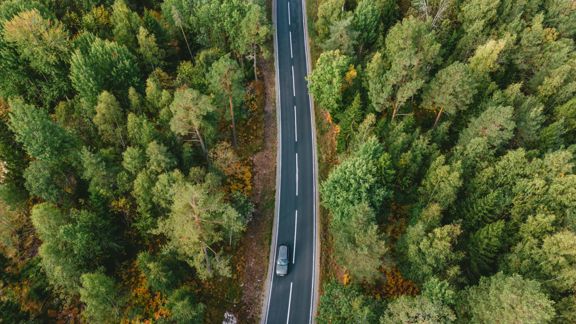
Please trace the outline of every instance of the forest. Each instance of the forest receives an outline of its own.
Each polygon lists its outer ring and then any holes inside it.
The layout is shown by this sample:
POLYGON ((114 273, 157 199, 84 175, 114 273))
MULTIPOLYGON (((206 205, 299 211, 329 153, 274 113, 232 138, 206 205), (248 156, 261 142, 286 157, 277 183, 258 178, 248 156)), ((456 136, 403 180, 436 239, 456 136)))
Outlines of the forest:
POLYGON ((307 81, 322 120, 319 130, 320 162, 324 169, 320 189, 324 217, 322 290, 317 323, 576 323, 576 93, 576 4, 568 0, 308 0, 308 15, 315 68, 307 81))
POLYGON ((236 300, 211 297, 218 288, 227 296, 238 286, 227 281, 235 271, 231 260, 253 214, 251 156, 261 148, 264 88, 259 60, 269 60, 272 29, 265 1, 223 0, 200 1, 186 0, 0 0, 0 323, 187 323, 222 322, 225 313, 214 314, 211 304, 225 307, 236 300))

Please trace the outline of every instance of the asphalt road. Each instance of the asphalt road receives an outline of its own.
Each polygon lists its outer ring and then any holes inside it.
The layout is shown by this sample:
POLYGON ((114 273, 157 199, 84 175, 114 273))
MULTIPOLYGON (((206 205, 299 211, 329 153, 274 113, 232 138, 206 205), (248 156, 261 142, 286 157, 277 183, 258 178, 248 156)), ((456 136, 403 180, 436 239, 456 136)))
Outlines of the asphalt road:
POLYGON ((277 217, 273 242, 271 259, 275 261, 279 245, 286 244, 289 248, 289 256, 290 262, 288 275, 281 277, 275 275, 275 267, 269 278, 268 289, 264 306, 263 322, 272 324, 281 323, 313 323, 313 307, 315 292, 315 226, 316 222, 315 205, 316 196, 313 129, 310 100, 306 83, 307 65, 302 4, 302 0, 275 0, 276 44, 276 67, 278 90, 280 142, 279 149, 279 191, 277 195, 277 217))

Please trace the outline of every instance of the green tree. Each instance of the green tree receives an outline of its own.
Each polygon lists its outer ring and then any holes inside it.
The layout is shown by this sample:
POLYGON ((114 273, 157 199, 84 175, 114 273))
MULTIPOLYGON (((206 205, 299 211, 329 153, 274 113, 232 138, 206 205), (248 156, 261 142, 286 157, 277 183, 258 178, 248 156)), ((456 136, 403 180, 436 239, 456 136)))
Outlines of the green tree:
POLYGON ((165 294, 167 294, 177 288, 181 284, 182 272, 177 262, 168 255, 158 255, 154 256, 147 252, 141 252, 137 258, 139 269, 145 274, 149 287, 154 291, 159 291, 165 294))
POLYGON ((248 8, 245 16, 240 23, 240 32, 239 43, 236 51, 246 56, 247 55, 253 62, 253 67, 255 80, 258 80, 257 63, 258 55, 261 54, 266 58, 270 55, 269 54, 265 44, 271 36, 271 30, 269 22, 267 20, 263 6, 257 3, 247 3, 248 8))
POLYGON ((158 67, 162 66, 163 60, 165 55, 165 51, 159 47, 157 43, 156 36, 148 31, 147 29, 141 26, 138 33, 137 37, 138 45, 138 50, 144 61, 144 63, 150 65, 152 71, 158 67))
POLYGON ((413 323, 417 324, 434 323, 455 323, 456 317, 452 309, 448 306, 431 300, 424 296, 420 295, 415 297, 407 296, 402 296, 396 299, 389 304, 385 313, 380 319, 380 324, 405 323, 413 323))
POLYGON ((205 305, 196 301, 197 299, 191 290, 187 288, 180 288, 176 290, 169 296, 167 305, 170 311, 170 319, 178 323, 185 323, 200 324, 204 322, 204 316, 206 309, 205 305))
POLYGON ((481 275, 490 275, 495 266, 498 257, 504 247, 505 241, 505 234, 504 229, 506 223, 502 220, 486 225, 471 235, 468 242, 468 250, 470 258, 470 269, 473 275, 477 277, 481 275))
POLYGON ((119 103, 111 93, 107 91, 103 91, 98 98, 98 102, 95 109, 95 114, 93 118, 93 122, 97 127, 102 139, 111 144, 119 144, 125 148, 127 144, 125 140, 126 135, 125 122, 125 117, 119 103))
POLYGON ((183 260, 196 269, 200 278, 204 280, 216 275, 230 276, 229 259, 224 255, 222 250, 218 251, 217 246, 236 236, 244 230, 245 225, 238 212, 225 202, 221 193, 217 192, 206 183, 200 185, 182 184, 176 194, 170 215, 159 223, 158 233, 165 235, 169 240, 167 248, 176 252, 183 260))
POLYGON ((375 303, 366 296, 361 293, 360 289, 355 286, 344 286, 336 282, 330 281, 325 284, 320 300, 318 315, 316 319, 318 323, 375 323, 377 318, 375 303))
POLYGON ((334 242, 334 254, 339 263, 348 270, 353 279, 369 282, 373 282, 380 274, 379 269, 382 263, 382 258, 388 249, 382 236, 379 232, 374 212, 365 202, 351 208, 348 215, 345 215, 343 219, 334 220, 330 225, 330 229, 334 242))
POLYGON ((130 87, 140 88, 140 77, 136 62, 136 58, 129 52, 127 48, 114 42, 94 38, 86 48, 80 48, 75 51, 71 58, 70 77, 73 86, 83 99, 87 101, 89 105, 95 106, 97 101, 98 96, 102 91, 107 90, 113 94, 117 98, 125 98, 130 87))
POLYGON ((211 66, 208 77, 209 83, 209 89, 216 99, 217 104, 222 107, 228 106, 230 121, 231 119, 233 145, 237 148, 237 143, 236 126, 234 109, 243 102, 244 92, 243 86, 242 84, 244 76, 237 63, 228 54, 222 57, 211 66))
POLYGON ((489 107, 477 117, 470 121, 467 128, 462 131, 457 145, 463 146, 471 142, 474 138, 481 137, 486 138, 488 145, 495 151, 500 150, 513 136, 513 132, 516 126, 513 117, 514 109, 509 106, 493 106, 489 107))
POLYGON ((443 209, 447 209, 455 202, 459 190, 462 185, 461 170, 460 162, 458 162, 453 165, 446 165, 445 158, 442 154, 432 162, 424 179, 419 190, 420 200, 424 206, 433 203, 438 204, 443 209))
POLYGON ((57 124, 52 121, 46 111, 25 103, 20 99, 15 99, 10 101, 10 128, 15 134, 15 139, 22 144, 23 147, 29 155, 37 159, 52 163, 68 162, 73 163, 77 162, 78 154, 78 140, 57 124))
POLYGON ((108 277, 104 274, 95 272, 97 273, 86 273, 81 276, 80 301, 86 305, 83 314, 84 318, 89 322, 102 323, 117 323, 120 319, 122 314, 124 303, 124 299, 116 285, 113 278, 108 277))
POLYGON ((205 155, 208 153, 203 134, 207 131, 210 132, 211 126, 207 119, 216 109, 213 105, 210 98, 193 89, 177 89, 174 95, 174 100, 170 107, 173 116, 170 125, 172 131, 179 135, 184 136, 191 135, 194 140, 198 141, 205 155))
POLYGON ((372 104, 377 111, 381 111, 392 108, 392 119, 395 119, 398 112, 409 100, 418 94, 430 77, 429 73, 439 62, 440 45, 437 41, 428 24, 413 17, 409 17, 392 27, 386 37, 385 46, 386 58, 378 53, 373 57, 367 67, 369 94, 372 104))
POLYGON ((342 92, 344 84, 344 77, 349 65, 349 60, 347 56, 343 55, 339 50, 333 51, 323 52, 320 56, 312 73, 308 78, 309 84, 309 89, 314 98, 320 106, 328 110, 333 114, 341 110, 342 100, 342 92))
POLYGON ((546 294, 542 292, 540 285, 537 281, 523 279, 521 276, 516 274, 508 276, 500 272, 491 277, 483 277, 478 285, 467 289, 460 301, 464 315, 463 319, 467 319, 471 323, 484 323, 497 322, 546 323, 551 321, 554 317, 555 312, 553 307, 553 303, 546 294))
POLYGON ((125 46, 132 50, 138 49, 136 37, 141 23, 140 18, 137 13, 131 11, 126 4, 124 0, 115 0, 112 6, 112 12, 110 17, 110 21, 113 27, 112 31, 116 42, 125 46))
POLYGON ((352 24, 353 29, 358 33, 356 38, 357 38, 360 45, 359 54, 363 53, 365 48, 370 48, 376 41, 382 30, 382 24, 381 19, 383 14, 385 13, 383 9, 384 5, 387 1, 383 0, 374 1, 366 0, 360 0, 357 5, 353 13, 352 24))
POLYGON ((321 2, 318 8, 317 15, 317 19, 315 23, 316 32, 317 32, 319 40, 324 40, 329 36, 330 30, 331 25, 335 22, 341 19, 344 14, 344 10, 345 0, 327 0, 321 2))
POLYGON ((389 155, 383 151, 385 150, 375 137, 371 137, 355 152, 332 171, 325 182, 321 186, 320 190, 323 203, 331 212, 334 216, 336 222, 343 218, 356 206, 361 203, 365 203, 376 212, 382 210, 384 202, 391 198, 393 193, 390 187, 394 172, 391 167, 389 155))
POLYGON ((468 105, 472 102, 473 98, 476 93, 475 82, 467 66, 461 62, 456 62, 446 68, 440 70, 434 78, 424 90, 422 108, 433 111, 437 113, 434 125, 436 126, 443 112, 452 116, 463 110, 467 109, 468 105))
POLYGON ((321 44, 322 48, 326 51, 333 51, 338 50, 345 55, 352 56, 355 54, 355 49, 357 45, 357 40, 359 33, 354 30, 352 24, 352 15, 350 17, 334 22, 330 28, 330 36, 321 44))

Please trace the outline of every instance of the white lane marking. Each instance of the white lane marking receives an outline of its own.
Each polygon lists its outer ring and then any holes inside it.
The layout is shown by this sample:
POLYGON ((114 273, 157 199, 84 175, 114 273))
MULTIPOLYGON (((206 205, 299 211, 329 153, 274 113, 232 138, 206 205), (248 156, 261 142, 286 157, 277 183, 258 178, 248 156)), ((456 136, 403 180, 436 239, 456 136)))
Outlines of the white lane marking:
POLYGON ((295 138, 295 140, 296 144, 298 141, 298 134, 297 117, 297 110, 295 105, 294 107, 294 116, 295 138))
POLYGON ((288 0, 288 17, 289 27, 291 24, 291 12, 290 7, 290 3, 288 0))
POLYGON ((298 176, 299 172, 298 165, 298 153, 296 153, 296 196, 298 196, 298 176))
POLYGON ((293 264, 295 264, 296 247, 297 229, 298 214, 298 210, 296 210, 295 213, 295 221, 294 236, 293 253, 293 264))
POLYGON ((290 314, 291 301, 292 293, 292 288, 293 284, 291 281, 290 286, 289 301, 288 306, 287 319, 286 323, 289 324, 290 314))
POLYGON ((292 35, 291 30, 289 34, 290 42, 290 53, 292 59, 293 57, 293 46, 292 35))
POLYGON ((296 97, 295 86, 295 80, 294 67, 292 64, 292 77, 293 89, 293 93, 294 97, 296 97))

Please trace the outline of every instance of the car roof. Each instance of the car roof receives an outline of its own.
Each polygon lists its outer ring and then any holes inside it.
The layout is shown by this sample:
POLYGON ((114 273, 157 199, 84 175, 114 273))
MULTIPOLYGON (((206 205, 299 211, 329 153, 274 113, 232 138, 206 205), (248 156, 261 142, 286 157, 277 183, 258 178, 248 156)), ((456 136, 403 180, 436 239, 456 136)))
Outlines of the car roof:
POLYGON ((280 245, 279 250, 279 258, 287 258, 288 251, 288 247, 285 245, 280 245))

